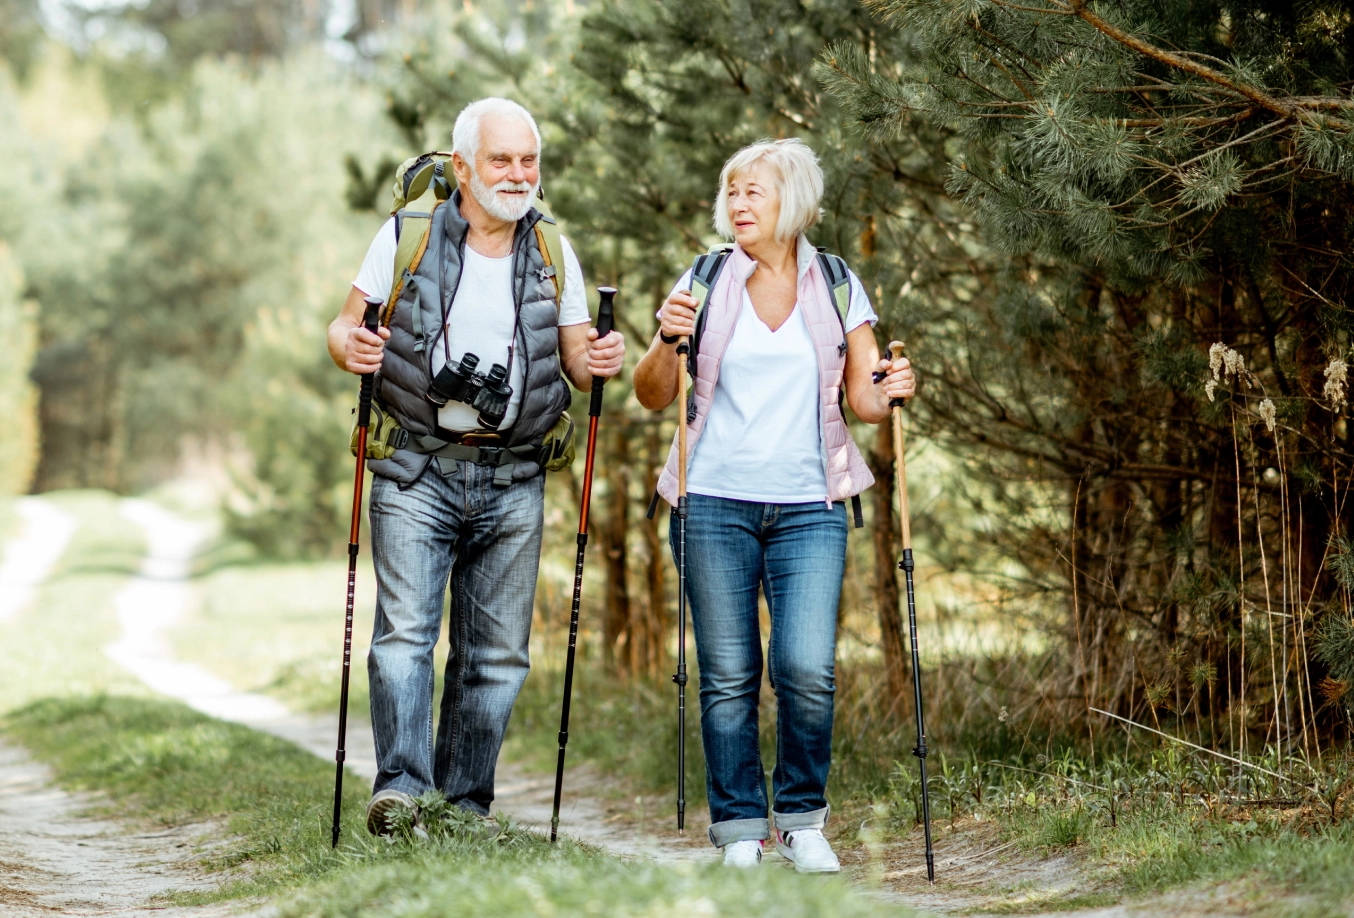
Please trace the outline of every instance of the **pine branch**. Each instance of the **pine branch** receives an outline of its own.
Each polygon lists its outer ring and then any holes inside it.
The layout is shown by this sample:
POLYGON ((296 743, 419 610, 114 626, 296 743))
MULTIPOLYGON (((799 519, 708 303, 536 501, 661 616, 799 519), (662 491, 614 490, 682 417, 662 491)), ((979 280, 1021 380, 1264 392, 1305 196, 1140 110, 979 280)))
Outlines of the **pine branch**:
POLYGON ((1136 37, 1099 16, 1088 8, 1085 0, 1069 0, 1071 11, 1107 37, 1143 55, 1221 86, 1286 119, 1292 120, 1298 115, 1293 108, 1260 89, 1234 80, 1181 54, 1166 51, 1136 37))

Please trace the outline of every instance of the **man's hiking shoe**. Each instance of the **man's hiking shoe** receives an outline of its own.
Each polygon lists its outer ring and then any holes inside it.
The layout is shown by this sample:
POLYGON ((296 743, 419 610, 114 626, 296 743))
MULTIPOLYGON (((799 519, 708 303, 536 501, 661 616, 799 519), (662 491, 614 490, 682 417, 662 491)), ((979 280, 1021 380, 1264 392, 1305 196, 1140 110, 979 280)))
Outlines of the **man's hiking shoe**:
POLYGON ((727 867, 744 869, 757 867, 761 862, 764 842, 760 840, 753 839, 734 842, 725 846, 724 853, 723 866, 727 867))
POLYGON ((410 795, 396 790, 388 789, 379 792, 373 796, 367 807, 367 830, 374 835, 388 836, 393 834, 400 816, 408 817, 412 836, 427 841, 428 835, 420 824, 417 804, 410 795))
POLYGON ((836 873, 840 871, 840 863, 820 829, 798 829, 782 833, 778 831, 776 851, 794 865, 797 873, 836 873))

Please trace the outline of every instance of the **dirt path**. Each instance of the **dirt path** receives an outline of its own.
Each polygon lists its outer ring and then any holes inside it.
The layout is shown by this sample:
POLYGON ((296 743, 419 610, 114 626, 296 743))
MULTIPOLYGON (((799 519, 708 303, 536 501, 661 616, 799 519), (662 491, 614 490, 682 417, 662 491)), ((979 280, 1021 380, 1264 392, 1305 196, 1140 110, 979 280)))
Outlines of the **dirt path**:
MULTIPOLYGON (((126 825, 82 816, 95 798, 69 794, 54 785, 50 771, 21 750, 0 741, 0 913, 9 918, 58 915, 190 916, 208 918, 228 913, 220 908, 170 909, 148 904, 153 897, 168 891, 216 885, 192 868, 205 827, 189 826, 153 833, 130 832, 126 825)), ((0 561, 0 621, 23 612, 62 555, 77 526, 75 520, 43 498, 28 497, 16 502, 23 529, 5 545, 0 561)))
POLYGON ((0 622, 14 616, 29 603, 37 587, 43 583, 64 552, 76 528, 76 523, 69 515, 42 498, 24 497, 15 501, 15 511, 23 522, 23 528, 5 545, 0 558, 0 622))
POLYGON ((93 916, 109 915, 178 918, 216 918, 230 913, 225 907, 167 908, 150 903, 153 897, 170 891, 214 887, 216 880, 203 876, 192 866, 207 826, 187 826, 151 833, 130 833, 124 824, 82 816, 92 799, 69 794, 53 786, 50 771, 17 748, 0 743, 0 913, 9 918, 34 918, 54 915, 93 916))

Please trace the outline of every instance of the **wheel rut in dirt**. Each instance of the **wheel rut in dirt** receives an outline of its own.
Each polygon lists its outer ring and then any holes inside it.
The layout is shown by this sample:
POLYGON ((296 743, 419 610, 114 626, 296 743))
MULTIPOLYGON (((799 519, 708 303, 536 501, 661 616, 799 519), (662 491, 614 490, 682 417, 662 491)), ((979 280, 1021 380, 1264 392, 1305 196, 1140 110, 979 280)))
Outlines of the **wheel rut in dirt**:
POLYGON ((229 913, 222 907, 171 908, 151 903, 155 897, 169 892, 215 888, 215 881, 194 868, 205 838, 214 834, 211 826, 181 826, 166 830, 132 831, 123 823, 92 818, 85 814, 98 799, 70 794, 54 786, 50 771, 17 748, 0 742, 0 913, 9 918, 26 918, 51 915, 96 916, 104 915, 215 918, 229 913))

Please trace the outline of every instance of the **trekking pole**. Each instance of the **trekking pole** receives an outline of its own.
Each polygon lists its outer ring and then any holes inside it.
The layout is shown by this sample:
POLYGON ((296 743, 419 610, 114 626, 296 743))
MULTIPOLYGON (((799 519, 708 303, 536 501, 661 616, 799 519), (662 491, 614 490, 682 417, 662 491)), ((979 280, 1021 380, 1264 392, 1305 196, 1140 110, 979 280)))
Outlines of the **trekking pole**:
MULTIPOLYGON (((338 733, 336 753, 336 767, 332 827, 332 847, 336 848, 339 842, 344 764, 346 756, 345 746, 350 677, 356 569, 365 466, 365 455, 375 373, 361 375, 357 420, 357 452, 348 553, 348 571, 338 733)), ((375 335, 379 326, 382 300, 367 296, 363 326, 375 335)))
POLYGON ((688 337, 682 336, 677 346, 679 395, 679 409, 678 449, 679 453, 677 518, 678 522, 678 539, 677 558, 679 603, 677 672, 671 679, 678 687, 678 743, 677 828, 679 833, 684 832, 685 790, 685 729, 687 670, 686 665, 686 593, 685 589, 686 569, 686 528, 688 508, 686 484, 687 459, 688 375, 687 369, 688 337))
MULTIPOLYGON (((559 746, 554 791, 550 838, 552 844, 556 841, 559 822, 575 660, 584 560, 588 536, 587 531, 594 465, 596 437, 601 408, 605 377, 594 376, 592 380, 588 435, 577 544, 576 567, 572 603, 560 728, 558 736, 559 746)), ((612 331, 615 288, 599 287, 600 299, 597 323, 598 341, 606 336, 612 331)))
MULTIPOLYGON (((917 724, 917 744, 912 752, 919 760, 922 799, 922 809, 925 838, 925 852, 928 882, 935 884, 934 861, 929 810, 929 792, 926 768, 927 747, 925 734, 914 587, 914 562, 911 544, 910 520, 906 481, 902 411, 906 400, 900 398, 890 399, 893 446, 897 467, 897 485, 902 537, 902 560, 898 563, 905 575, 914 689, 914 702, 917 724)), ((892 362, 903 357, 904 343, 893 341, 888 344, 892 362)))

